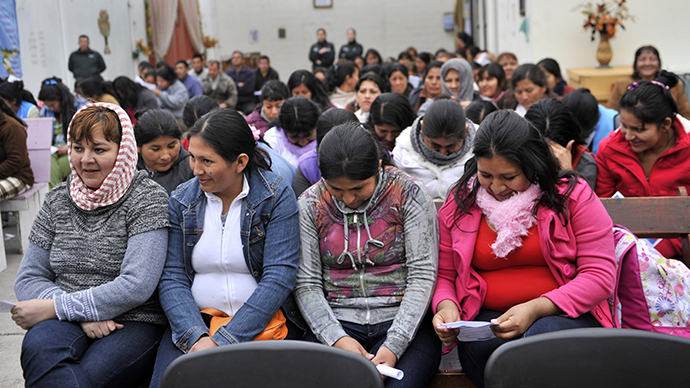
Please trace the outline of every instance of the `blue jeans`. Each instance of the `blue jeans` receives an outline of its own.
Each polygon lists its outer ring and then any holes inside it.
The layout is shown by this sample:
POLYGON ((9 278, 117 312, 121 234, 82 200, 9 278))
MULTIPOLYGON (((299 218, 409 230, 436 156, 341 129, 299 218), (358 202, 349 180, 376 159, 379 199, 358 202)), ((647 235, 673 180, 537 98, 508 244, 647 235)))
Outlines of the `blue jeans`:
MULTIPOLYGON (((484 387, 484 370, 487 362, 493 352, 500 346, 510 341, 498 338, 494 338, 486 341, 460 342, 457 346, 458 356, 463 370, 473 383, 479 388, 484 387)), ((602 327, 599 323, 590 313, 586 313, 577 318, 571 318, 559 316, 551 316, 542 318, 534 322, 521 338, 556 331, 580 328, 597 327, 602 327)), ((474 321, 489 321, 502 315, 503 313, 485 309, 481 309, 474 321)))
MULTIPOLYGON (((165 371, 172 362, 177 358, 185 354, 175 345, 172 339, 172 332, 169 326, 163 335, 163 339, 158 347, 153 374, 150 384, 150 388, 159 388, 165 371)), ((288 329, 288 333, 285 339, 290 340, 298 340, 303 339, 305 332, 291 321, 287 319, 286 324, 288 329)))
MULTIPOLYGON (((441 357, 441 343, 433 328, 431 321, 432 315, 427 312, 414 338, 404 353, 396 363, 395 367, 405 373, 404 378, 400 381, 390 378, 385 379, 385 388, 415 387, 424 388, 428 387, 438 370, 441 357)), ((349 336, 355 339, 371 354, 375 354, 386 339, 388 330, 394 321, 389 321, 372 325, 363 325, 340 321, 342 327, 349 336)), ((312 332, 308 332, 305 339, 314 342, 319 342, 312 332)))
POLYGON ((164 330, 163 326, 139 322, 122 322, 123 327, 100 339, 89 339, 78 323, 54 320, 47 320, 37 324, 27 332, 22 344, 21 362, 27 387, 120 387, 137 386, 150 376, 154 361, 155 353, 164 330))

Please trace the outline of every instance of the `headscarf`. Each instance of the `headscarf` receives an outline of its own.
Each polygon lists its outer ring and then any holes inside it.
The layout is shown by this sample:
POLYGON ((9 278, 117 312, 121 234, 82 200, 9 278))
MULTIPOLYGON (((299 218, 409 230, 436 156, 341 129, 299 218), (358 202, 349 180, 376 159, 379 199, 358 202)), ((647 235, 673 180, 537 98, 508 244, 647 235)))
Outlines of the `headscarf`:
POLYGON ((70 180, 70 195, 75 204, 83 210, 91 210, 110 205, 118 201, 125 193, 129 187, 136 171, 138 156, 135 137, 131 122, 126 112, 119 106, 108 103, 92 103, 84 106, 75 113, 67 133, 68 153, 71 157, 71 128, 73 120, 84 110, 93 106, 101 106, 113 111, 117 114, 122 128, 122 135, 115 164, 98 189, 94 190, 87 187, 77 173, 70 157, 70 167, 72 174, 70 180))
POLYGON ((443 93, 447 94, 451 96, 455 96, 458 102, 465 101, 472 101, 474 92, 473 85, 474 81, 474 77, 472 69, 468 62, 466 60, 459 58, 453 58, 445 62, 441 68, 441 81, 443 93), (455 94, 446 86, 445 77, 450 69, 458 70, 460 86, 457 94, 455 94))

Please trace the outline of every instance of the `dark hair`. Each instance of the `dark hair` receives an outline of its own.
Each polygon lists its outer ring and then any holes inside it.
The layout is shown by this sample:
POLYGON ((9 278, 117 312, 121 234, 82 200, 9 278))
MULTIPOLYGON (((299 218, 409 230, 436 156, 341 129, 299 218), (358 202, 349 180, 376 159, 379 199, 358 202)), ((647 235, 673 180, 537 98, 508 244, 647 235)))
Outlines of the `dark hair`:
POLYGON ((328 69, 324 67, 320 66, 318 66, 313 69, 312 74, 316 75, 315 74, 320 72, 324 74, 324 76, 326 76, 328 72, 328 69))
POLYGON ((4 99, 0 98, 0 111, 6 115, 14 119, 24 126, 25 127, 26 127, 26 123, 16 115, 12 109, 4 100, 4 99))
POLYGON ((385 77, 385 72, 383 68, 382 64, 376 63, 372 63, 368 64, 365 64, 360 71, 360 77, 368 73, 373 73, 383 78, 385 77))
POLYGON ((192 57, 192 59, 197 58, 201 59, 203 62, 203 55, 200 53, 195 53, 192 57))
POLYGON ((424 136, 434 139, 439 138, 445 138, 451 141, 458 141, 463 140, 467 137, 466 119, 464 110, 458 102, 450 99, 443 99, 432 103, 426 111, 423 118, 423 124, 421 132, 424 136))
POLYGON ((535 126, 546 139, 553 141, 564 147, 573 139, 576 145, 583 144, 582 130, 575 120, 570 110, 566 105, 554 98, 547 99, 541 99, 534 103, 526 112, 525 117, 528 120, 535 126))
POLYGON ((281 106, 278 116, 279 126, 289 135, 301 135, 311 133, 316 127, 317 121, 320 115, 320 111, 317 105, 312 101, 305 97, 290 97, 281 106))
POLYGON ((424 81, 428 74, 430 70, 434 68, 439 68, 440 70, 443 65, 443 62, 434 60, 428 64, 423 74, 421 82, 423 84, 424 81))
POLYGON ((192 127, 188 135, 190 139, 197 135, 228 163, 232 163, 236 161, 239 155, 243 153, 248 155, 249 159, 247 167, 248 171, 258 168, 270 170, 270 158, 266 152, 257 145, 252 132, 243 116, 234 110, 226 109, 215 109, 201 117, 192 127))
POLYGON ((270 64, 270 60, 268 56, 266 55, 261 55, 259 58, 259 60, 265 59, 265 60, 269 61, 270 64))
POLYGON ((383 93, 375 99, 370 108, 370 112, 368 124, 372 129, 377 125, 390 125, 403 130, 411 125, 417 117, 408 99, 397 93, 383 93))
MULTIPOLYGON (((469 182, 477 175, 477 159, 482 158, 492 158, 497 155, 517 164, 531 183, 539 185, 543 193, 538 204, 553 209, 558 215, 563 225, 568 225, 568 211, 566 203, 577 182, 577 175, 571 171, 561 171, 559 162, 552 153, 549 145, 537 129, 513 110, 499 110, 487 116, 480 126, 475 136, 474 145, 474 156, 465 164, 465 172, 458 182, 453 186, 454 199, 458 207, 455 213, 456 222, 466 214, 471 214, 470 210, 475 204, 476 193, 479 186, 479 179, 475 179, 470 188, 469 182), (564 193, 559 193, 559 186, 568 184, 564 193), (566 182, 562 182, 560 178, 566 178, 566 182)), ((539 206, 535 206, 534 212, 535 216, 539 206)))
POLYGON ((191 128, 201 117, 211 111, 219 108, 219 104, 209 96, 203 95, 196 96, 188 100, 183 110, 183 114, 182 118, 183 122, 187 128, 191 128))
POLYGON ((399 61, 402 59, 404 59, 413 60, 412 56, 409 52, 405 51, 403 51, 399 53, 397 60, 399 61))
POLYGON ((101 77, 89 77, 77 81, 77 87, 81 95, 85 97, 90 99, 94 99, 104 94, 108 94, 116 96, 112 83, 108 82, 104 82, 101 77))
POLYGON ((162 78, 172 85, 174 83, 178 80, 177 76, 173 68, 168 65, 165 62, 164 65, 158 67, 156 71, 156 77, 160 77, 162 78))
POLYGON ((628 111, 644 124, 650 123, 657 124, 661 124, 667 117, 674 121, 675 115, 678 111, 677 105, 670 92, 666 87, 670 88, 674 87, 678 83, 678 79, 675 74, 662 70, 659 74, 654 82, 645 81, 641 82, 636 87, 633 83, 623 95, 619 103, 618 110, 620 112, 624 110, 628 111), (658 82, 666 86, 659 85, 658 82))
POLYGON ((545 58, 538 62, 537 64, 542 70, 547 72, 553 75, 559 81, 565 82, 562 76, 561 72, 560 67, 557 61, 551 58, 545 58))
POLYGON ((384 68, 386 72, 386 79, 389 79, 394 72, 399 71, 407 78, 409 77, 409 71, 407 67, 397 62, 393 62, 395 63, 390 63, 385 66, 384 67, 384 68))
POLYGON ((386 91, 386 81, 381 77, 377 74, 369 72, 361 76, 360 77, 356 85, 355 90, 359 91, 362 83, 366 81, 370 81, 375 83, 378 87, 382 94, 386 91))
POLYGON ((138 65, 138 70, 140 71, 143 69, 154 69, 153 65, 152 65, 147 61, 141 61, 138 65))
POLYGON ((458 33, 457 37, 464 42, 466 46, 473 46, 474 43, 473 40, 472 36, 463 31, 462 31, 458 33))
POLYGON ((488 73, 488 78, 496 78, 498 81, 498 91, 505 89, 506 83, 506 77, 503 67, 494 62, 485 65, 480 68, 478 76, 481 81, 483 73, 488 73))
POLYGON ((367 50, 364 56, 365 63, 366 61, 367 55, 368 57, 370 53, 371 54, 375 55, 378 59, 377 63, 380 64, 383 62, 380 53, 376 50, 372 48, 371 48, 367 50))
POLYGON ((0 97, 16 105, 20 105, 22 101, 26 101, 31 103, 37 106, 37 103, 32 94, 28 90, 24 89, 24 84, 22 80, 16 80, 12 82, 4 82, 0 83, 0 97))
POLYGON ((176 119, 169 111, 162 109, 151 109, 138 112, 135 114, 136 122, 134 126, 134 133, 138 148, 162 136, 168 136, 178 139, 182 139, 182 132, 176 119))
POLYGON ((325 34, 326 34, 326 30, 325 29, 321 27, 322 28, 319 28, 315 31, 318 33, 319 31, 323 31, 324 33, 325 34))
POLYGON ((287 87, 284 83, 278 80, 271 80, 266 82, 262 88, 261 91, 260 99, 262 102, 266 100, 270 101, 274 101, 287 100, 290 96, 290 92, 287 87))
POLYGON ((214 59, 207 61, 207 67, 210 67, 212 65, 217 66, 220 70, 221 68, 221 66, 219 61, 214 59))
MULTIPOLYGON (((156 74, 156 70, 152 68, 148 70, 144 73, 144 78, 146 78, 150 76, 153 76, 155 79, 156 74)), ((155 80, 154 81, 155 83, 155 80)))
POLYGON ((318 151, 319 169, 323 178, 327 180, 343 177, 353 180, 365 180, 377 175, 379 171, 379 161, 386 165, 389 159, 376 138, 359 123, 349 122, 333 127, 322 140, 318 151))
POLYGON ((541 87, 545 87, 548 89, 547 85, 546 76, 543 70, 536 65, 527 63, 529 64, 525 64, 519 65, 513 73, 511 79, 511 85, 514 90, 517 84, 517 83, 523 80, 528 79, 536 85, 541 87))
POLYGON ((474 61, 470 61, 468 62, 473 71, 476 70, 481 69, 482 67, 482 65, 474 61))
POLYGON ((498 109, 497 105, 494 102, 481 99, 477 99, 470 103, 465 109, 465 113, 466 117, 470 119, 473 123, 477 124, 481 124, 486 116, 493 112, 497 111, 498 109))
POLYGON ((67 128, 77 110, 75 106, 75 98, 66 86, 63 84, 61 79, 57 77, 53 77, 44 80, 41 85, 41 88, 38 95, 38 99, 42 101, 56 101, 60 102, 62 108, 61 112, 57 113, 57 117, 63 126, 63 134, 67 139, 67 128))
POLYGON ((117 98, 120 104, 123 109, 130 108, 134 109, 138 105, 139 93, 146 88, 125 76, 119 76, 112 81, 112 85, 115 92, 114 96, 117 98))
POLYGON ((483 51, 479 47, 475 46, 470 46, 466 48, 466 52, 470 54, 472 57, 473 58, 483 51))
POLYGON ((86 35, 83 34, 79 36, 79 39, 84 38, 88 39, 90 38, 86 35))
POLYGON ((287 85, 291 95, 293 89, 303 84, 306 88, 310 90, 312 96, 311 99, 318 104, 319 107, 323 112, 329 108, 330 100, 323 84, 323 83, 310 72, 306 70, 298 70, 293 72, 288 80, 287 85))
POLYGON ((330 67, 326 73, 326 77, 324 81, 323 81, 327 91, 330 93, 334 92, 336 88, 342 85, 345 81, 347 76, 353 76, 354 73, 359 71, 359 68, 351 61, 346 61, 330 67))
POLYGON ((568 107, 573 115, 573 117, 580 127, 582 132, 582 141, 588 138, 595 129, 600 117, 598 102, 595 97, 591 94, 590 90, 585 88, 580 88, 567 94, 562 98, 561 102, 568 107))
MULTIPOLYGON (((641 47, 636 50, 634 57, 633 67, 634 71, 631 77, 635 80, 639 80, 643 77, 641 77, 637 68, 637 61, 640 55, 641 56, 643 52, 648 51, 653 53, 657 58, 659 62, 659 69, 661 69, 661 64, 662 64, 659 52, 655 47, 650 45, 646 45, 641 47)), ((658 72, 654 77, 658 76, 658 72)))
POLYGON ((330 108, 319 117, 316 124, 316 132, 317 150, 323 138, 332 128, 338 125, 343 124, 348 122, 359 123, 357 116, 351 111, 344 109, 330 108))
POLYGON ((183 64, 185 67, 185 68, 189 69, 189 65, 186 60, 180 60, 176 61, 175 65, 179 64, 183 64))
POLYGON ((432 56, 430 53, 426 52, 422 52, 417 55, 418 59, 419 58, 428 65, 432 60, 432 56))

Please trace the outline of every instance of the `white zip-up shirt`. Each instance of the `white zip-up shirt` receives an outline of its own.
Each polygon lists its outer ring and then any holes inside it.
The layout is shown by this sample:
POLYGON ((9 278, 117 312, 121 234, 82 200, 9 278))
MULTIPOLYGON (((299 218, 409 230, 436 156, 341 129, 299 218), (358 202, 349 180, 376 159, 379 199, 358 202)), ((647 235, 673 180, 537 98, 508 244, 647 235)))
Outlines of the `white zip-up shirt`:
POLYGON ((192 252, 192 266, 196 274, 193 281, 191 289, 194 298, 200 310, 211 307, 224 312, 229 316, 234 316, 256 289, 257 283, 247 267, 243 252, 244 248, 241 241, 242 199, 246 197, 249 191, 248 180, 243 175, 243 188, 241 192, 233 201, 226 215, 225 223, 222 222, 222 200, 214 194, 206 193, 207 203, 204 218, 204 226, 203 233, 192 252))

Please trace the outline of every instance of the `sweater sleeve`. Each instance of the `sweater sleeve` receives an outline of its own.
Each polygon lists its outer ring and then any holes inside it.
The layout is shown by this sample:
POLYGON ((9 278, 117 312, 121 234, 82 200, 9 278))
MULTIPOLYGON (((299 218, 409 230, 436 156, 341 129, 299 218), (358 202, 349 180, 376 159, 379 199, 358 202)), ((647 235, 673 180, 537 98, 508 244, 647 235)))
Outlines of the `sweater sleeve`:
POLYGON ((127 248, 121 267, 119 275, 112 281, 99 286, 72 293, 57 294, 54 296, 56 314, 59 320, 68 321, 100 321, 114 318, 146 302, 151 296, 155 290, 161 275, 165 259, 168 235, 167 227, 154 230, 134 235, 128 239, 127 248))
POLYGON ((27 162, 28 154, 26 142, 27 138, 27 134, 25 130, 17 125, 13 125, 6 117, 3 126, 6 127, 1 129, 0 146, 3 147, 6 158, 0 162, 0 179, 4 179, 9 177, 13 177, 27 162))
POLYGON ((598 197, 610 197, 615 193, 617 185, 617 180, 614 174, 613 174, 609 165, 610 161, 606 147, 610 138, 606 138, 600 143, 600 147, 596 156, 596 160, 598 171, 597 170, 595 190, 598 197))
POLYGON ((14 288, 17 299, 21 301, 32 299, 51 299, 56 295, 63 293, 61 289, 54 283, 56 276, 52 269, 49 258, 50 252, 30 242, 19 267, 14 288))
POLYGON ((302 172, 300 166, 297 166, 293 179, 292 186, 294 193, 298 197, 306 190, 312 185, 302 172))
MULTIPOLYGON (((454 203, 451 198, 451 203, 443 206, 439 213, 439 246, 438 277, 433 296, 432 309, 436 313, 438 304, 444 300, 451 300, 457 305, 459 310, 462 311, 456 292, 456 280, 458 277, 458 273, 454 263, 454 255, 452 247, 452 238, 450 230, 446 222, 446 218, 452 219, 454 208, 454 203), (449 209, 453 206, 453 210, 449 209)), ((452 193, 448 197, 450 198, 454 197, 452 193)))
POLYGON ((415 335, 430 303, 437 274, 439 238, 437 215, 433 200, 420 181, 415 181, 408 189, 404 195, 408 197, 401 208, 404 221, 405 261, 407 268, 407 282, 406 289, 397 314, 388 332, 387 337, 382 346, 386 346, 400 359, 415 335))
POLYGON ((180 81, 174 81, 179 84, 183 87, 175 87, 171 85, 166 91, 161 91, 159 97, 161 102, 161 106, 168 109, 172 110, 176 110, 181 109, 185 105, 189 98, 188 92, 186 88, 180 81))
POLYGON ((235 81, 230 77, 226 77, 228 78, 228 82, 227 99, 223 102, 226 104, 227 108, 233 108, 236 106, 238 98, 238 92, 237 87, 235 81))
POLYGON ((303 317, 314 334, 322 343, 331 346, 339 339, 347 335, 328 303, 324 294, 321 255, 320 256, 318 231, 316 225, 315 213, 318 200, 311 190, 304 195, 298 201, 299 205, 300 253, 300 263, 297 274, 297 281, 294 293, 298 306, 303 317))
MULTIPOLYGON (((576 245, 577 257, 569 259, 575 260, 575 276, 568 282, 558 288, 543 295, 548 298, 568 316, 574 318, 590 311, 611 295, 616 281, 615 246, 612 228, 613 224, 602 203, 585 183, 580 181, 570 198, 569 225, 572 229, 576 245)), ((558 239, 562 237, 556 234, 550 238, 558 239)), ((561 222, 557 218, 551 222, 561 222)), ((553 256, 559 252, 552 252, 553 256)))

